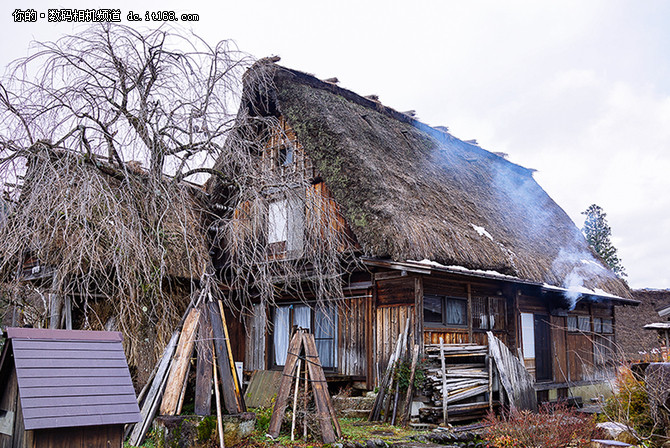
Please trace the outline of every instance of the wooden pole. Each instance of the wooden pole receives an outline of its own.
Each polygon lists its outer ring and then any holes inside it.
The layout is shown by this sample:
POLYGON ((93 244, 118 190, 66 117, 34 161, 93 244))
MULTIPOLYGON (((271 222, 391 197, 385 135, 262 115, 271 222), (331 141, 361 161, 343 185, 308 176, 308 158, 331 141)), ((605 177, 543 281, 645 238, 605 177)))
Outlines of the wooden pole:
POLYGON ((448 397, 446 370, 445 361, 444 348, 443 337, 439 337, 440 347, 441 370, 442 376, 442 390, 443 398, 442 402, 443 414, 443 422, 445 426, 448 424, 448 403, 447 405, 448 397))
POLYGON ((489 406, 489 410, 493 410, 492 382, 493 380, 492 369, 492 359, 490 355, 491 354, 487 354, 486 361, 487 359, 488 375, 488 392, 489 406))
POLYGON ((409 383, 405 399, 405 406, 404 413, 401 420, 401 425, 406 428, 411 415, 411 409, 413 393, 413 386, 418 358, 420 346, 418 344, 414 344, 413 349, 409 383))
POLYGON ((305 366, 304 375, 304 386, 303 405, 303 409, 305 410, 303 418, 303 440, 307 440, 307 429, 308 425, 307 418, 308 413, 306 412, 308 403, 308 371, 307 366, 305 366))
POLYGON ((237 375, 237 371, 235 363, 232 352, 225 314, 222 302, 219 299, 218 303, 224 331, 225 337, 229 358, 230 367, 235 389, 235 394, 238 406, 242 412, 246 412, 246 405, 243 398, 241 391, 240 380, 237 375))
POLYGON ((291 430, 291 441, 295 441, 295 427, 297 410, 298 394, 299 387, 300 383, 300 378, 301 360, 299 357, 298 361, 296 375, 296 383, 294 392, 293 407, 292 423, 291 430))
POLYGON ((222 419, 221 410, 221 401, 218 383, 218 379, 216 357, 215 350, 212 351, 213 363, 212 362, 213 369, 214 385, 216 405, 217 417, 217 425, 219 436, 220 448, 225 448, 224 435, 222 419))

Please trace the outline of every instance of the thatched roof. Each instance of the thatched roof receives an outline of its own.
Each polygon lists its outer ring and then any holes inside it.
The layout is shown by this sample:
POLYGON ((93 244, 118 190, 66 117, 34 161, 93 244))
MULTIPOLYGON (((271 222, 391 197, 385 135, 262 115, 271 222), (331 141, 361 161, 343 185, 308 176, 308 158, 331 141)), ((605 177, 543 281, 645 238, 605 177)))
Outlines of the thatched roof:
POLYGON ((579 230, 567 215, 532 178, 532 171, 510 162, 500 156, 452 136, 444 129, 434 129, 403 114, 330 83, 323 82, 309 75, 272 64, 257 64, 251 71, 272 71, 274 82, 273 88, 254 89, 252 76, 246 76, 247 108, 250 113, 282 115, 297 134, 298 139, 337 201, 350 227, 366 255, 400 261, 426 259, 446 265, 462 266, 469 269, 492 270, 522 279, 564 287, 583 287, 601 290, 624 297, 629 297, 628 288, 593 254, 579 230))

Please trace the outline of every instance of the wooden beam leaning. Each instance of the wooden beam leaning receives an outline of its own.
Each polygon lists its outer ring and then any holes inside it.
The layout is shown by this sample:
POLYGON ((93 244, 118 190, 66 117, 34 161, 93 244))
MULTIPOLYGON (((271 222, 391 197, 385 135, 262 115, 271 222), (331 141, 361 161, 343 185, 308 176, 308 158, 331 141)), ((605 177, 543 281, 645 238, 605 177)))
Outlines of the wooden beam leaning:
POLYGON ((413 393, 413 387, 418 359, 420 345, 414 344, 412 356, 410 375, 409 382, 405 399, 405 407, 404 412, 402 416, 401 422, 401 426, 407 427, 411 414, 412 401, 413 393))
POLYGON ((196 377, 194 413, 200 416, 207 416, 211 414, 212 382, 213 371, 212 368, 213 353, 211 321, 210 320, 208 307, 203 307, 200 319, 200 324, 198 334, 198 339, 196 344, 197 354, 196 377))
POLYGON ((278 437, 284 416, 285 409, 288 403, 288 399, 292 382, 295 376, 298 358, 303 344, 303 331, 298 330, 294 335, 289 345, 288 351, 276 400, 275 405, 268 429, 268 435, 274 438, 278 437))
POLYGON ((229 357, 229 361, 231 369, 231 373, 235 389, 235 393, 236 399, 240 412, 246 412, 246 405, 241 390, 241 384, 237 374, 237 370, 234 362, 227 324, 225 316, 225 312, 221 301, 217 301, 218 303, 223 326, 226 344, 229 357))
POLYGON ((448 397, 447 380, 445 363, 444 348, 443 338, 439 337, 440 347, 441 371, 442 375, 442 393, 443 397, 442 401, 443 417, 443 421, 444 425, 448 425, 448 397))
POLYGON ((395 349, 389 360, 384 376, 379 385, 379 391, 375 399, 372 410, 369 417, 368 421, 379 421, 380 419, 381 413, 386 395, 386 390, 392 377, 395 363, 400 351, 400 347, 402 342, 402 335, 400 335, 397 340, 395 349))
POLYGON ((148 391, 140 412, 141 420, 134 427, 130 437, 130 444, 136 446, 141 444, 148 429, 149 424, 153 418, 161 398, 161 395, 167 378, 167 374, 177 343, 179 335, 179 331, 175 331, 167 345, 159 362, 152 384, 148 391))
POLYGON ((214 358, 213 361, 212 366, 214 381, 214 387, 216 404, 217 426, 217 430, 219 437, 219 448, 225 448, 224 435, 224 431, 222 419, 221 404, 218 382, 216 355, 213 354, 214 358))
POLYGON ((219 371, 222 388, 224 405, 228 413, 235 414, 243 412, 235 392, 235 387, 232 375, 232 368, 230 364, 230 359, 222 320, 220 315, 218 303, 214 302, 209 302, 210 319, 212 327, 213 338, 217 364, 219 367, 219 371))
POLYGON ((317 418, 319 422, 323 441, 325 443, 334 443, 337 437, 341 437, 341 431, 338 420, 337 420, 329 393, 324 372, 317 352, 314 335, 306 332, 303 336, 305 351, 305 359, 309 371, 314 393, 314 398, 317 410, 317 418), (333 425, 336 429, 333 433, 333 425))
POLYGON ((184 324, 179 340, 172 365, 169 373, 160 409, 161 415, 175 415, 183 384, 186 379, 186 375, 189 362, 195 346, 195 336, 198 325, 200 310, 199 308, 192 308, 189 312, 184 324))

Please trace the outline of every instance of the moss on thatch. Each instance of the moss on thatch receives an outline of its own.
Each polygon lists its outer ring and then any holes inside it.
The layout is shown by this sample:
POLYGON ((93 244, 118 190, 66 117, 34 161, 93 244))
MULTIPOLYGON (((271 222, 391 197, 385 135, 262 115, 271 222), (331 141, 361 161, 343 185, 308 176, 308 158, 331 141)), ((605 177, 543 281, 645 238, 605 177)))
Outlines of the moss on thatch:
POLYGON ((305 74, 276 66, 256 66, 254 70, 274 70, 275 91, 269 96, 278 103, 271 109, 284 116, 336 199, 347 221, 366 255, 402 261, 428 259, 448 265, 458 265, 473 269, 493 270, 528 280, 560 286, 575 286, 574 282, 629 298, 628 288, 593 255, 582 235, 568 216, 533 179, 532 172, 505 159, 353 93, 305 74))

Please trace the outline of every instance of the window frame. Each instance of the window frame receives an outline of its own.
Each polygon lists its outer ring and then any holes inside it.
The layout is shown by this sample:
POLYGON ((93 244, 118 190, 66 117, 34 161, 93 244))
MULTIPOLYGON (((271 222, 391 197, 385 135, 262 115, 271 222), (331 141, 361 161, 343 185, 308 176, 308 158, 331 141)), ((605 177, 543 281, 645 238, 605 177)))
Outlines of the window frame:
POLYGON ((485 296, 474 296, 471 298, 472 304, 471 310, 470 323, 474 332, 485 332, 489 331, 496 332, 500 332, 505 331, 507 316, 507 302, 504 296, 496 296, 489 295, 485 296), (486 322, 485 329, 481 325, 482 321, 480 317, 475 317, 475 310, 478 306, 475 305, 475 301, 484 301, 484 315, 486 322), (501 312, 493 314, 492 310, 494 301, 500 305, 501 312), (475 325, 475 319, 479 319, 479 325, 475 325), (495 328, 498 323, 501 323, 501 328, 495 328), (493 326, 491 323, 491 317, 493 317, 493 326))
POLYGON ((327 305, 331 308, 333 318, 331 324, 332 338, 321 337, 317 338, 316 333, 316 320, 317 308, 311 303, 307 304, 303 302, 283 302, 272 307, 272 321, 273 325, 272 332, 270 336, 272 350, 269 359, 271 369, 276 369, 283 368, 285 364, 277 364, 277 356, 275 327, 274 326, 278 308, 288 308, 289 312, 287 329, 289 333, 288 337, 287 350, 290 345, 291 338, 295 322, 295 307, 306 307, 309 311, 309 332, 314 335, 318 351, 319 345, 318 341, 332 340, 332 354, 333 366, 327 366, 323 365, 323 360, 321 360, 324 371, 331 372, 336 372, 339 367, 338 363, 339 349, 338 345, 339 335, 339 307, 337 303, 333 302, 327 305))
POLYGON ((469 328, 469 320, 470 318, 468 308, 468 300, 467 298, 435 294, 424 294, 423 299, 425 303, 426 298, 436 298, 441 300, 441 314, 442 316, 440 322, 430 321, 425 321, 425 304, 423 309, 424 325, 425 328, 456 328, 460 329, 469 328), (450 301, 455 301, 464 304, 464 324, 459 324, 451 323, 447 322, 447 303, 450 301))

